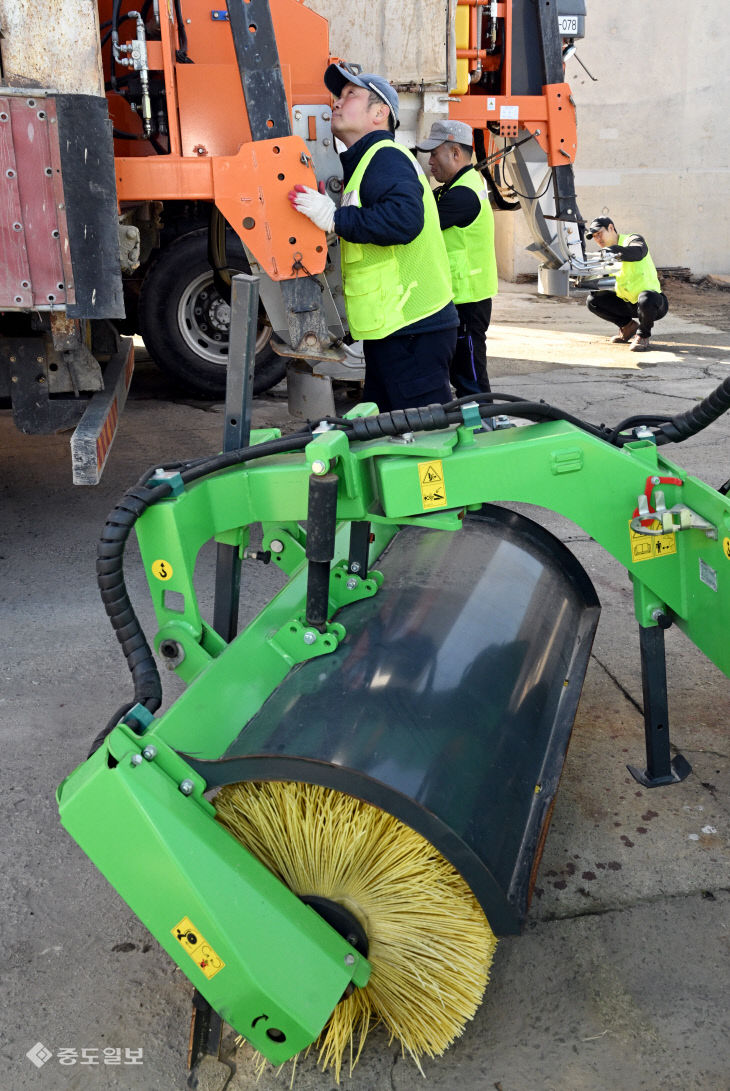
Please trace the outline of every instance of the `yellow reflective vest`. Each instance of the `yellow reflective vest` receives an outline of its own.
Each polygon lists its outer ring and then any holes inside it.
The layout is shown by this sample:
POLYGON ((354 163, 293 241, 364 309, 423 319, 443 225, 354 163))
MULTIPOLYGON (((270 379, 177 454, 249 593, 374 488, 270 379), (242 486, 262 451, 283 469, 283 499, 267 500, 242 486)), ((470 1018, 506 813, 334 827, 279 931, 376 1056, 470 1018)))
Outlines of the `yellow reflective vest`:
POLYGON ((342 270, 345 305, 350 331, 354 339, 380 339, 437 312, 452 300, 452 291, 448 257, 439 224, 438 213, 431 189, 420 166, 408 150, 392 141, 379 141, 365 152, 344 190, 342 206, 353 205, 360 207, 359 187, 368 164, 382 147, 396 148, 404 154, 417 172, 423 189, 424 225, 419 235, 409 243, 385 246, 341 241, 342 270))
POLYGON ((496 257, 494 242, 494 220, 485 181, 474 168, 470 168, 452 184, 452 188, 461 185, 474 191, 480 202, 480 212, 472 223, 464 227, 453 226, 446 229, 443 233, 450 265, 455 304, 479 301, 490 298, 497 294, 498 284, 496 257))
MULTIPOLYGON (((661 287, 653 261, 648 251, 646 256, 638 262, 622 262, 620 271, 616 276, 615 292, 617 296, 632 303, 636 303, 641 292, 648 291, 661 292, 661 287)), ((618 246, 626 246, 630 235, 618 235, 618 246)))

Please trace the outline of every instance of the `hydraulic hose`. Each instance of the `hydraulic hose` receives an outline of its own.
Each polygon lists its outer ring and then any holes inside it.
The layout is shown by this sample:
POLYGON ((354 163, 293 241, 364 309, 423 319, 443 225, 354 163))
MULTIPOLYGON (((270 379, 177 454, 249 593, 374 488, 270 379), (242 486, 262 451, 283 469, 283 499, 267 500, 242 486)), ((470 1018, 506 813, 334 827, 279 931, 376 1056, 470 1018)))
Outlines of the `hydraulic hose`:
POLYGON ((477 161, 477 168, 485 179, 492 199, 497 209, 515 211, 521 207, 519 201, 513 202, 508 201, 501 193, 489 168, 490 159, 487 155, 483 130, 476 128, 474 132, 474 144, 477 161))
MULTIPOLYGON (((137 520, 150 506, 170 495, 173 486, 168 482, 151 486, 147 484, 155 473, 156 468, 150 470, 126 493, 107 518, 97 549, 97 580, 103 604, 120 643, 133 678, 134 700, 123 705, 94 740, 90 753, 96 750, 116 724, 123 721, 141 732, 144 726, 128 714, 135 704, 142 705, 152 714, 161 706, 162 687, 156 662, 130 600, 124 579, 123 560, 126 543, 137 520)), ((179 471, 184 482, 188 483, 234 465, 275 454, 302 449, 311 439, 311 428, 285 437, 213 457, 168 465, 165 469, 179 471)))
POLYGON ((695 435, 717 419, 730 408, 730 377, 728 377, 697 405, 688 411, 673 418, 661 426, 657 439, 657 443, 680 442, 695 435))
POLYGON ((602 426, 595 426, 544 402, 527 402, 513 395, 505 395, 492 392, 457 400, 444 405, 438 404, 413 409, 395 410, 375 416, 344 420, 337 418, 330 420, 357 440, 368 440, 386 436, 398 436, 407 432, 436 430, 463 423, 462 406, 469 402, 477 402, 481 418, 489 418, 508 410, 511 415, 535 421, 548 420, 564 420, 603 440, 608 438, 609 430, 602 426))

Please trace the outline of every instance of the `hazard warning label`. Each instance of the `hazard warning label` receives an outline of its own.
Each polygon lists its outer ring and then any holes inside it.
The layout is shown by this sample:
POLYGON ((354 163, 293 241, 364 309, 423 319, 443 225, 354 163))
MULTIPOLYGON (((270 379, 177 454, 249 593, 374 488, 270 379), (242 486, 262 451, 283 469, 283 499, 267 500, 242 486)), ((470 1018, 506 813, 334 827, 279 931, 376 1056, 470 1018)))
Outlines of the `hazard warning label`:
POLYGON ((443 473, 443 465, 441 460, 418 463, 419 482, 421 491, 423 508, 428 509, 447 506, 447 501, 443 473))
POLYGON ((158 559, 152 563, 151 568, 152 573, 158 580, 165 581, 169 580, 173 574, 173 569, 171 564, 167 561, 163 559, 158 559))
POLYGON ((173 935, 187 952, 206 977, 210 980, 226 965, 195 927, 189 918, 185 917, 171 931, 173 935))
MULTIPOLYGON (((656 535, 647 535, 638 533, 631 528, 631 521, 629 521, 629 528, 632 562, 636 563, 646 560, 676 554, 676 535, 672 533, 656 535)), ((651 529, 658 529, 661 525, 658 520, 652 520, 651 529)))

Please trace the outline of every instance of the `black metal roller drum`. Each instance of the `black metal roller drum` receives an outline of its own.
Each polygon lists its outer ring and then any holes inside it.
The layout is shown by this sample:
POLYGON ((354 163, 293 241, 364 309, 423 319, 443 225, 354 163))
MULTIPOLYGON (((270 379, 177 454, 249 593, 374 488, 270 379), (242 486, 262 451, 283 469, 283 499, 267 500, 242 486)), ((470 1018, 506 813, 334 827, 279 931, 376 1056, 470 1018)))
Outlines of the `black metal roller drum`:
POLYGON ((518 931, 528 909, 531 887, 564 761, 600 609, 593 586, 582 567, 558 540, 532 521, 510 510, 489 506, 467 518, 460 533, 410 527, 401 530, 376 563, 385 580, 376 596, 348 607, 338 614, 348 634, 336 652, 296 667, 216 762, 187 758, 212 787, 244 781, 283 780, 318 784, 365 800, 413 827, 456 867, 471 888, 496 935, 518 931))

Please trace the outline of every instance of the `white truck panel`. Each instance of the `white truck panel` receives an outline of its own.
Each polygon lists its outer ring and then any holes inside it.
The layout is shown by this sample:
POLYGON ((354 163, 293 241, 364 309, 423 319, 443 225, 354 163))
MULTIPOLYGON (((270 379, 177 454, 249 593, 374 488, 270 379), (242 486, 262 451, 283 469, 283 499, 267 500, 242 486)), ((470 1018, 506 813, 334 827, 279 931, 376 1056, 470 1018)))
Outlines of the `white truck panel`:
POLYGON ((98 10, 95 0, 0 0, 0 25, 3 35, 1 47, 5 83, 10 86, 45 87, 63 93, 104 95, 104 85, 99 48, 98 10))
POLYGON ((331 53, 362 65, 364 70, 382 74, 399 87, 414 85, 428 87, 444 87, 446 81, 448 0, 402 0, 398 3, 385 0, 307 0, 306 6, 329 20, 331 53))

